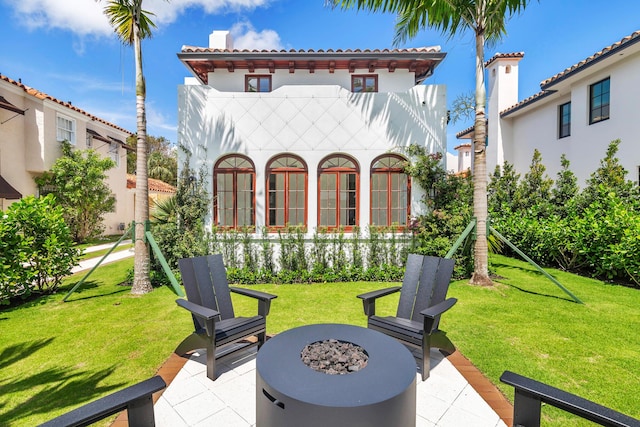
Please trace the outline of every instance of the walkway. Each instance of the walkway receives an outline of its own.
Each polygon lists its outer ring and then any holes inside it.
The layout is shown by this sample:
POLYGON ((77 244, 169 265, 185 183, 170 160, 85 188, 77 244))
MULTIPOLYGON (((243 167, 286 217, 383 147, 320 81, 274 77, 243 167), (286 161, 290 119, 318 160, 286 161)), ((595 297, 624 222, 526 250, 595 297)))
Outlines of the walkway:
MULTIPOLYGON (((127 258, 134 256, 134 249, 132 246, 131 248, 122 250, 115 249, 102 263, 101 265, 127 258)), ((72 268, 71 273, 75 273, 91 269, 93 267, 97 264, 104 255, 100 255, 94 258, 90 258, 80 261, 78 265, 72 268)), ((110 249, 116 243, 106 243, 108 244, 99 245, 86 248, 84 253, 90 253, 110 249)), ((118 245, 123 245, 130 244, 132 240, 125 240, 118 245)))
MULTIPOLYGON (((251 427, 256 426, 255 387, 256 380, 255 361, 255 347, 236 359, 219 365, 222 372, 216 381, 210 381, 206 376, 206 355, 194 353, 188 360, 173 354, 159 372, 169 385, 155 402, 156 425, 160 427, 202 426, 251 427)), ((502 394, 458 352, 446 358, 437 351, 432 349, 432 367, 430 377, 423 383, 417 373, 417 398, 416 427, 505 427, 512 424, 512 407, 502 394)), ((113 426, 118 426, 123 420, 122 414, 113 426)))

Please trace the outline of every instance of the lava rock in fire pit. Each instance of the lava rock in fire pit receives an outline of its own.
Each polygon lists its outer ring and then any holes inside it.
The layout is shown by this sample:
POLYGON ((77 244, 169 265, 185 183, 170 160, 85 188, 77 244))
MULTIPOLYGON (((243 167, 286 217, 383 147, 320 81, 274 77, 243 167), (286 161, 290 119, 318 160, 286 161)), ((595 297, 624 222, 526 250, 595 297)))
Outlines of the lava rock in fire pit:
POLYGON ((301 353, 301 358, 304 364, 316 371, 333 375, 343 375, 358 371, 366 367, 368 360, 368 356, 363 348, 355 344, 334 339, 315 342, 305 346, 301 353))

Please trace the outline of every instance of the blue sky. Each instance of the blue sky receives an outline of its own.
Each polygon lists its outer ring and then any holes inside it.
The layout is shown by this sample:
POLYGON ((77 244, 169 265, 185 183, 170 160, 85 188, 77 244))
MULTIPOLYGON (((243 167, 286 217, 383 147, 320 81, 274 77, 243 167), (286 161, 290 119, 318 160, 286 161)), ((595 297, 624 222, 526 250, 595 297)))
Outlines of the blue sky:
MULTIPOLYGON (((189 73, 176 56, 183 45, 207 46, 211 30, 232 30, 237 48, 260 49, 359 49, 391 48, 394 31, 394 16, 331 9, 324 6, 323 0, 144 0, 144 8, 156 13, 154 37, 143 44, 144 63, 147 86, 148 133, 176 142, 177 88, 189 73)), ((114 35, 101 11, 105 3, 92 0, 0 0, 0 38, 3 42, 0 54, 0 73, 81 108, 131 131, 135 131, 135 95, 133 53, 131 48, 122 46, 114 35)), ((507 34, 501 42, 486 49, 486 60, 496 53, 525 52, 524 59, 520 63, 520 100, 539 91, 540 82, 639 29, 640 2, 625 0, 598 2, 594 0, 542 0, 530 4, 523 14, 510 20, 507 25, 507 34)), ((425 30, 401 47, 440 46, 447 56, 426 84, 447 84, 449 104, 458 96, 474 90, 474 43, 472 34, 465 33, 450 39, 433 30, 425 30)), ((460 122, 450 126, 448 133, 449 152, 457 143, 454 134, 472 124, 460 122)))

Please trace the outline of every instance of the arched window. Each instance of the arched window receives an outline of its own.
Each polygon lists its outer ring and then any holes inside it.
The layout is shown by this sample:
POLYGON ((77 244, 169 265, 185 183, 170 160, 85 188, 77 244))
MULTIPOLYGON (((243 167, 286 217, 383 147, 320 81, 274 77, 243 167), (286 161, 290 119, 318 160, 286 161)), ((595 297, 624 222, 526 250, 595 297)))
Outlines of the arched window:
POLYGON ((371 208, 370 219, 372 225, 385 226, 397 225, 406 227, 408 218, 410 214, 410 180, 403 170, 405 159, 397 155, 388 154, 378 157, 372 162, 371 173, 371 208))
POLYGON ((359 172, 357 164, 352 158, 345 155, 334 155, 324 159, 319 165, 318 210, 319 226, 330 228, 342 227, 346 231, 350 231, 353 227, 358 225, 359 172))
POLYGON ((307 218, 306 211, 307 204, 306 200, 307 190, 307 167, 303 160, 293 155, 282 155, 274 158, 267 165, 267 199, 266 222, 267 226, 276 228, 288 225, 306 225, 307 218))
POLYGON ((236 228, 255 225, 255 168, 251 160, 244 156, 233 154, 222 157, 214 166, 214 221, 219 227, 236 228))

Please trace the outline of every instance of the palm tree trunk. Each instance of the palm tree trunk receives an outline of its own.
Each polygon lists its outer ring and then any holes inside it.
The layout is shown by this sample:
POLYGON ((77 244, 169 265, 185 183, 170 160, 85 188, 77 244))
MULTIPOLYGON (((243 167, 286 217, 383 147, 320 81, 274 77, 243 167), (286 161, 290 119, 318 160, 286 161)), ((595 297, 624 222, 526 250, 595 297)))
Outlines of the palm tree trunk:
POLYGON ((145 107, 146 89, 142 65, 142 60, 140 28, 141 1, 135 10, 134 41, 134 51, 136 66, 136 104, 137 126, 137 152, 136 175, 135 221, 136 222, 135 235, 134 279, 131 294, 144 294, 150 292, 152 288, 149 277, 150 263, 149 249, 144 236, 146 224, 149 218, 147 159, 146 122, 146 111, 145 107))
POLYGON ((487 220, 488 214, 487 191, 486 152, 486 120, 485 111, 486 95, 484 75, 484 34, 481 30, 476 36, 476 89, 475 98, 476 110, 474 128, 474 163, 473 180, 474 186, 473 201, 474 215, 476 219, 476 239, 474 247, 474 272, 470 280, 470 284, 491 286, 493 283, 489 277, 488 268, 487 220))

